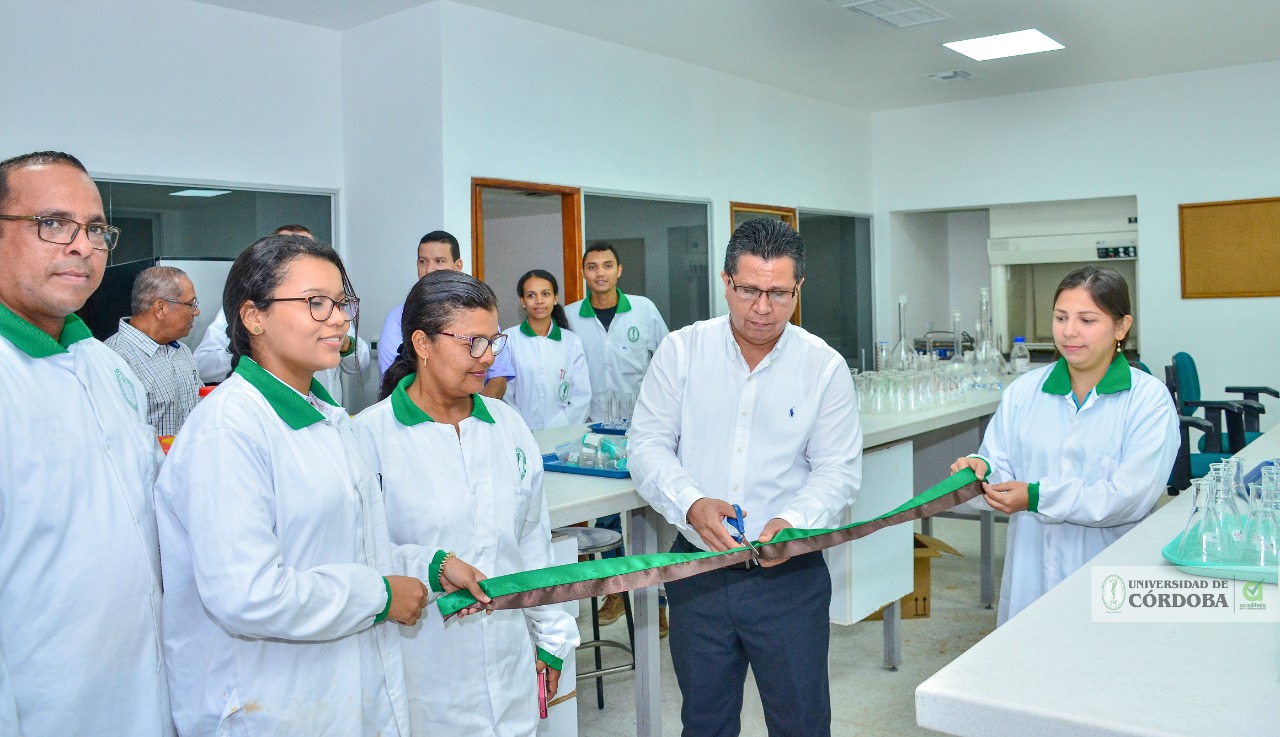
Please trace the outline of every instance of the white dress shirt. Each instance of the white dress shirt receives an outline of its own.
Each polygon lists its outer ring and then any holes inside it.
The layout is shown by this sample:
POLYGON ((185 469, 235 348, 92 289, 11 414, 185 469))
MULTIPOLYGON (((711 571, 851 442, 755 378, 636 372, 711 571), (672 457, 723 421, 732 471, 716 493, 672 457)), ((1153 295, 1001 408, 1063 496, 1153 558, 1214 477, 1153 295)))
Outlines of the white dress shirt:
POLYGON ((0 304, 0 526, 0 736, 157 737, 174 734, 161 651, 161 586, 156 523, 151 491, 161 456, 154 430, 146 423, 146 390, 122 358, 94 338, 77 316, 68 317, 59 342, 0 304))
MULTIPOLYGON (((998 608, 998 624, 1005 622, 1147 517, 1165 487, 1180 445, 1178 417, 1166 385, 1130 365, 1119 355, 1100 382, 1077 410, 1065 361, 1024 374, 1009 385, 986 431, 979 454, 990 466, 989 482, 1023 481, 1032 484, 1030 510, 1010 515, 1005 564, 998 608)), ((969 505, 989 509, 982 496, 969 505)))
POLYGON ((689 540, 705 550, 706 546, 685 519, 690 506, 704 496, 742 505, 748 538, 756 539, 770 519, 778 517, 801 529, 835 527, 854 500, 861 483, 862 435, 852 380, 843 358, 818 337, 788 323, 775 348, 750 371, 725 316, 693 324, 669 335, 655 354, 641 388, 629 437, 629 467, 641 495, 689 540))
MULTIPOLYGON (((229 351, 230 340, 227 335, 228 323, 223 310, 219 309, 218 313, 208 327, 193 355, 201 380, 209 384, 223 381, 231 374, 231 355, 229 351)), ((353 322, 347 332, 356 346, 350 353, 342 357, 339 366, 315 373, 315 377, 339 406, 343 404, 342 374, 358 375, 370 361, 371 353, 369 344, 355 334, 355 327, 353 322)))

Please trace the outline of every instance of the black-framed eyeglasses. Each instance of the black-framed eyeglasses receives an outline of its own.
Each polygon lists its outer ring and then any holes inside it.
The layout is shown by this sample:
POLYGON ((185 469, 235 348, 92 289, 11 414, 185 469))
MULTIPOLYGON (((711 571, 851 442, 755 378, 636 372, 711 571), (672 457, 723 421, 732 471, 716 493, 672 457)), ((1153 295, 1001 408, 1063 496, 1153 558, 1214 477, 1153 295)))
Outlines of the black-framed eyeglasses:
POLYGON ((798 285, 791 290, 762 290, 755 287, 739 286, 734 283, 733 278, 729 277, 730 286, 734 289, 740 299, 746 302, 755 302, 759 297, 761 293, 767 294, 769 302, 776 305, 784 305, 795 299, 798 293, 798 285))
POLYGON ((468 342, 470 355, 474 358, 481 358, 487 349, 491 348, 495 357, 502 352, 507 342, 508 337, 504 332, 491 337, 462 335, 445 332, 432 333, 452 337, 468 342))
POLYGON ((90 244, 96 250, 112 251, 118 243, 121 232, 119 228, 102 223, 82 223, 63 217, 29 215, 25 216, 11 215, 0 215, 0 219, 15 221, 31 221, 37 223, 37 235, 39 239, 53 244, 64 245, 72 243, 80 230, 84 229, 90 244))
POLYGON ((273 298, 263 301, 267 303, 282 302, 306 302, 309 306, 311 317, 318 322, 323 322, 329 319, 333 312, 335 307, 339 308, 348 320, 354 320, 359 311, 360 299, 352 297, 338 301, 324 295, 316 295, 311 297, 273 298))
POLYGON ((195 310, 199 308, 199 299, 194 299, 190 302, 186 302, 165 298, 158 298, 161 300, 173 304, 181 305, 189 308, 195 310))

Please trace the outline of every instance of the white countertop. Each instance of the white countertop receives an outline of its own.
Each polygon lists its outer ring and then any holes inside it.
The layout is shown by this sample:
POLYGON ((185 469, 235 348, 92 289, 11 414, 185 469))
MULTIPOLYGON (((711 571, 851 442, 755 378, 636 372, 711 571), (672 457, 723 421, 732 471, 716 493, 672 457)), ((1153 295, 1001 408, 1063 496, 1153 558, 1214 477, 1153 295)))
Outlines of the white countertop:
MULTIPOLYGON (((917 719, 920 726, 950 734, 989 737, 1077 737, 1083 735, 1280 735, 1280 623, 1093 623, 1091 611, 1092 596, 1091 565, 1167 565, 1160 551, 1184 527, 1193 499, 1185 491, 1040 599, 916 688, 917 719)), ((1280 457, 1280 429, 1264 435, 1239 454, 1247 472, 1265 459, 1280 457)), ((1276 586, 1265 585, 1264 600, 1280 602, 1276 586)))

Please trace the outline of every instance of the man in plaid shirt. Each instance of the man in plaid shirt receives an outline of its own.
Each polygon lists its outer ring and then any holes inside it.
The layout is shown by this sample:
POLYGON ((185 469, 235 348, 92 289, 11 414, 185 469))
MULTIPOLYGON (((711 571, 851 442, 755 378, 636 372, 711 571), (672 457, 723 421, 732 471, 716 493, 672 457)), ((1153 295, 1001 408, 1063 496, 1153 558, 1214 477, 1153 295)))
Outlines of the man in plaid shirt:
POLYGON ((146 386, 149 420, 159 436, 174 436, 198 401, 198 389, 202 386, 190 348, 178 341, 189 333, 200 311, 193 282, 180 268, 156 265, 141 272, 134 282, 131 297, 132 317, 120 319, 118 332, 104 342, 123 358, 146 386))

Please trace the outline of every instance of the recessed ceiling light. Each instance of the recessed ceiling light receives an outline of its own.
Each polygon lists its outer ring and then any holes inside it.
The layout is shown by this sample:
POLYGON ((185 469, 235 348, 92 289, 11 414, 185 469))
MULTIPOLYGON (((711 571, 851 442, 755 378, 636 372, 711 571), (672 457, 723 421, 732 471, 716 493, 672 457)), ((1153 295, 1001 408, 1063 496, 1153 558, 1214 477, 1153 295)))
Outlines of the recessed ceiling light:
POLYGON ((169 193, 170 196, 189 197, 214 197, 231 193, 231 190, 199 189, 186 189, 169 193))
POLYGON ((948 43, 942 45, 977 61, 982 61, 1054 50, 1063 49, 1062 45, 1034 28, 1020 31, 948 43))

